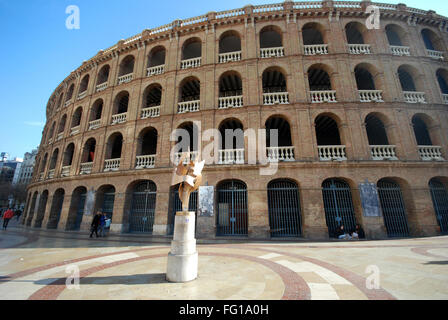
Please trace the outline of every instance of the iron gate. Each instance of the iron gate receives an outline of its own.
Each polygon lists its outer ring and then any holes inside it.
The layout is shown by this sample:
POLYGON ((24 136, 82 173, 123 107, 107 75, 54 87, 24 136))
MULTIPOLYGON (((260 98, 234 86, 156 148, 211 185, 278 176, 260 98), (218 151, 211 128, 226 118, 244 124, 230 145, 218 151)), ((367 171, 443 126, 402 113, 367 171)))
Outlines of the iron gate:
POLYGON ((143 181, 137 185, 134 189, 132 197, 132 208, 129 217, 129 232, 140 233, 152 233, 153 229, 155 212, 156 200, 156 185, 151 181, 143 181))
POLYGON ((356 225, 356 221, 353 204, 350 186, 344 181, 335 179, 325 180, 322 186, 323 188, 323 196, 326 221, 330 237, 336 237, 336 231, 339 226, 344 225, 345 230, 349 232, 355 229, 356 225))
POLYGON ((268 184, 268 196, 269 218, 271 237, 301 237, 301 213, 298 187, 295 183, 285 180, 276 180, 268 184))
POLYGON ((218 187, 218 197, 217 236, 248 236, 248 221, 247 198, 247 189, 245 184, 238 181, 231 180, 223 183, 218 187))
POLYGON ((447 190, 443 184, 443 183, 435 179, 432 179, 429 184, 433 203, 436 215, 442 234, 448 234, 448 194, 447 190))
POLYGON ((60 192, 56 192, 54 196, 53 195, 53 200, 52 207, 50 213, 49 220, 47 225, 47 229, 56 229, 59 221, 63 204, 65 193, 64 191, 60 192))
POLYGON ((76 217, 74 225, 73 230, 80 230, 81 223, 83 218, 84 212, 85 203, 87 194, 85 193, 83 193, 79 195, 78 205, 76 213, 76 217))
POLYGON ((37 228, 41 228, 43 219, 44 217, 48 199, 48 192, 46 191, 44 191, 41 195, 40 203, 39 206, 35 222, 34 227, 37 228))
MULTIPOLYGON (((106 217, 110 219, 112 219, 113 213, 114 204, 115 192, 105 192, 103 195, 103 203, 101 211, 104 213, 106 213, 106 217)), ((105 227, 106 230, 110 229, 110 225, 109 227, 105 227)))
MULTIPOLYGON (((182 211, 182 205, 179 196, 178 189, 179 185, 178 185, 171 188, 170 197, 170 209, 171 207, 170 214, 168 224, 168 235, 173 235, 174 231, 174 224, 176 212, 182 211)), ((190 196, 189 203, 189 211, 193 212, 193 211, 197 213, 197 208, 198 190, 192 192, 190 196)), ((195 218, 196 226, 198 221, 195 218)), ((197 218, 197 214, 196 217, 197 218)))
POLYGON ((406 212, 400 186, 392 180, 380 180, 378 183, 378 193, 382 209, 385 226, 389 237, 409 237, 409 231, 406 212))

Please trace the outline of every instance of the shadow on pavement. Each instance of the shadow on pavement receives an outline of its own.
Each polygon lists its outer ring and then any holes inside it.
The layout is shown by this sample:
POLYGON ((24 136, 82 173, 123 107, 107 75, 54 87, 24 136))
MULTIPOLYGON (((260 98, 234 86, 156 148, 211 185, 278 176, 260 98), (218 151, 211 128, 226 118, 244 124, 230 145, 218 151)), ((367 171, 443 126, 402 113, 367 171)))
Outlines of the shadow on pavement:
MULTIPOLYGON (((156 273, 154 274, 140 274, 130 275, 116 276, 94 277, 85 277, 80 279, 80 285, 131 285, 150 284, 154 284, 169 283, 166 279, 166 273, 156 273)), ((48 278, 34 281, 35 284, 40 285, 47 285, 56 281, 60 278, 48 278)))
POLYGON ((428 265, 448 265, 448 261, 430 261, 424 264, 428 265))

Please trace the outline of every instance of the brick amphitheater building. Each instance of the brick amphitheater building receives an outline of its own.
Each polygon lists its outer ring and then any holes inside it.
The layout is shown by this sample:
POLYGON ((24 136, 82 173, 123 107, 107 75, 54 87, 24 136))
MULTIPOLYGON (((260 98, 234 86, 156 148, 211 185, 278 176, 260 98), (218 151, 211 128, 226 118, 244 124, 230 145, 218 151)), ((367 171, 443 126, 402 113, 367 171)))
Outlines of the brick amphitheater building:
MULTIPOLYGON (((55 90, 47 106, 47 118, 22 223, 28 227, 80 231, 88 231, 93 211, 102 210, 112 217, 110 232, 167 235, 172 233, 174 213, 180 205, 175 188, 170 185, 174 166, 169 155, 176 141, 169 141, 173 130, 181 128, 193 135, 192 158, 201 150, 196 133, 209 129, 279 129, 279 146, 271 146, 268 133, 265 153, 269 161, 279 161, 276 175, 259 175, 261 165, 248 162, 248 138, 219 146, 216 164, 205 165, 203 183, 214 188, 214 215, 197 215, 197 237, 232 236, 265 239, 280 237, 324 239, 334 236, 335 228, 342 223, 348 228, 361 223, 370 239, 377 238, 438 235, 448 231, 448 88, 448 20, 434 12, 410 8, 403 4, 395 5, 368 2, 318 1, 313 2, 288 2, 210 13, 143 32, 99 53, 70 74, 55 90), (380 14, 380 29, 368 29, 366 22, 369 5, 378 6, 380 14)), ((197 193, 190 199, 190 210, 197 210, 197 193)))

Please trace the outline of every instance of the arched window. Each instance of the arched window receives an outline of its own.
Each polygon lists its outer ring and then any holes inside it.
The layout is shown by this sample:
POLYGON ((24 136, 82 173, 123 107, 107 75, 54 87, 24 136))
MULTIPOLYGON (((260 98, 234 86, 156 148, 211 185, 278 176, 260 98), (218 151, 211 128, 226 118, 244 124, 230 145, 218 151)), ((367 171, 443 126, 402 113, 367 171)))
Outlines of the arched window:
POLYGON ((183 45, 182 50, 182 54, 181 69, 195 68, 201 66, 202 48, 202 44, 201 39, 197 38, 189 38, 183 45))
POLYGON ((55 149, 53 153, 51 158, 49 170, 54 170, 58 161, 58 159, 59 149, 55 149))
POLYGON ((278 27, 274 26, 268 26, 263 28, 260 32, 260 54, 261 58, 281 57, 284 56, 284 51, 282 37, 282 31, 278 27))
POLYGON ((262 77, 263 95, 263 105, 285 104, 289 104, 289 96, 287 88, 287 83, 286 78, 283 71, 278 68, 273 67, 266 69, 263 73, 262 77))
POLYGON ((346 155, 345 146, 342 145, 342 143, 337 122, 331 117, 326 115, 319 115, 315 120, 315 128, 318 147, 320 161, 340 161, 347 160, 346 155))
POLYGON ((221 63, 232 62, 241 60, 241 42, 240 35, 235 31, 231 30, 223 33, 220 38, 219 45, 219 62, 221 63))
POLYGON ((104 65, 100 70, 98 74, 97 82, 97 86, 102 84, 107 83, 109 76, 110 70, 110 66, 108 65, 104 65))
POLYGON ((119 159, 121 158, 123 139, 121 133, 116 133, 112 135, 111 135, 108 140, 108 144, 106 156, 106 159, 119 159))
POLYGON ((153 48, 148 56, 148 68, 151 68, 165 65, 166 49, 162 46, 158 46, 154 48, 153 48))
POLYGON ((266 141, 267 153, 268 161, 294 161, 294 149, 292 146, 291 132, 289 123, 282 117, 276 116, 272 116, 267 120, 265 124, 266 130, 266 141))
POLYGON ((80 126, 81 122, 82 112, 82 107, 78 107, 74 113, 72 119, 71 129, 72 128, 74 128, 80 126))
POLYGON ((64 114, 59 124, 59 128, 58 133, 62 133, 64 132, 67 118, 67 116, 68 115, 64 114))
POLYGON ((64 167, 71 166, 73 161, 74 149, 74 143, 70 143, 67 147, 64 153, 63 164, 64 167))
POLYGON ((431 146, 433 145, 432 141, 427 125, 423 119, 418 115, 415 115, 412 119, 412 123, 414 131, 414 132, 418 146, 431 146))
POLYGON ((119 77, 127 75, 132 74, 134 69, 134 64, 135 60, 134 56, 130 55, 129 55, 123 59, 120 65, 119 72, 119 77))
POLYGON ((232 164, 236 163, 239 164, 244 163, 244 136, 243 125, 239 120, 235 119, 226 119, 220 124, 219 128, 221 139, 218 163, 221 164, 232 164))
POLYGON ((64 189, 57 189, 53 197, 49 218, 47 225, 47 229, 57 229, 58 224, 59 222, 63 204, 65 193, 64 189))
POLYGON ((81 81, 79 91, 80 94, 85 92, 88 89, 89 79, 90 78, 89 75, 85 75, 81 81))
POLYGON ((200 81, 194 77, 190 77, 183 80, 180 85, 179 100, 178 108, 177 112, 179 113, 194 112, 199 111, 200 107, 200 81))
POLYGON ((48 190, 45 190, 41 195, 40 197, 38 209, 34 225, 35 228, 41 228, 43 219, 44 219, 46 207, 47 207, 48 195, 48 190))
POLYGON ((71 84, 68 90, 66 97, 66 102, 70 101, 72 98, 74 91, 74 84, 71 84))
POLYGON ((66 230, 74 230, 72 231, 80 230, 81 225, 84 213, 85 206, 87 194, 87 189, 84 187, 78 187, 73 191, 70 205, 69 214, 67 219, 66 230))
POLYGON ((231 71, 225 73, 220 77, 219 84, 219 109, 224 109, 234 107, 243 107, 243 100, 242 83, 240 75, 238 73, 231 71))
POLYGON ((139 135, 137 149, 136 169, 150 168, 154 168, 155 164, 155 156, 157 152, 157 144, 158 134, 156 129, 152 127, 148 127, 143 130, 139 135))

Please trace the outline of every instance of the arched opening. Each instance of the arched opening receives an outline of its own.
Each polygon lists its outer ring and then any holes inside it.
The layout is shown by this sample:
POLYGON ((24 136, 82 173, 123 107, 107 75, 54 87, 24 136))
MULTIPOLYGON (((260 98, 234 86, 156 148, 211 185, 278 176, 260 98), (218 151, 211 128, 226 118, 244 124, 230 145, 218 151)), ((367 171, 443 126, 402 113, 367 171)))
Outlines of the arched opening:
POLYGON ((398 69, 398 74, 401 86, 403 91, 406 92, 416 92, 417 90, 414 80, 413 72, 412 71, 409 67, 405 66, 400 66, 398 69))
POLYGON ((82 112, 82 107, 78 107, 74 113, 72 119, 72 121, 71 128, 75 128, 79 126, 80 126, 81 122, 82 112))
POLYGON ((219 53, 222 54, 224 53, 239 52, 241 51, 241 41, 240 36, 236 31, 230 30, 231 31, 227 31, 221 35, 219 42, 219 53))
POLYGON ((315 129, 318 148, 319 156, 321 161, 342 161, 347 159, 346 156, 345 146, 342 143, 340 134, 337 122, 330 116, 324 115, 319 115, 315 120, 315 129))
POLYGON ((324 40, 323 33, 324 31, 323 26, 317 23, 311 22, 312 23, 307 23, 303 26, 302 30, 303 42, 304 45, 320 45, 325 43, 324 40))
POLYGON ((135 60, 134 56, 130 55, 128 55, 128 56, 124 58, 120 64, 119 71, 119 77, 127 75, 132 74, 134 69, 134 64, 135 60))
POLYGON ((68 218, 67 219, 66 230, 71 230, 75 231, 80 230, 81 223, 83 218, 86 200, 87 194, 87 189, 84 187, 78 187, 73 191, 72 196, 69 212, 68 218))
POLYGON ((91 110, 90 119, 89 121, 91 122, 93 121, 100 120, 102 116, 103 106, 103 100, 101 99, 97 99, 92 106, 91 110))
POLYGON ((157 143, 158 133, 156 129, 152 127, 148 127, 141 132, 139 136, 138 143, 138 147, 137 154, 140 155, 155 155, 157 152, 157 143))
POLYGON ((182 60, 187 60, 201 57, 202 55, 202 44, 201 39, 197 38, 191 38, 186 41, 185 42, 182 49, 182 60))
POLYGON ((376 90, 375 82, 373 77, 369 70, 365 67, 359 65, 355 67, 355 76, 358 90, 376 90))
MULTIPOLYGON (((444 69, 439 69, 438 71, 437 69, 436 75, 440 90, 443 95, 448 95, 448 75, 448 71, 444 69)), ((444 99, 445 104, 446 103, 448 103, 448 96, 444 99)))
POLYGON ((401 27, 400 27, 396 25, 390 24, 385 27, 386 35, 390 46, 404 46, 404 44, 402 40, 402 36, 404 32, 401 27))
POLYGON ((68 90, 66 97, 66 102, 70 101, 72 99, 74 91, 74 84, 71 84, 68 90))
POLYGON ((267 153, 268 161, 294 161, 294 148, 292 147, 292 143, 291 132, 289 122, 280 116, 272 116, 267 120, 265 124, 266 130, 266 141, 267 153))
POLYGON ((263 95, 263 105, 285 104, 289 104, 289 96, 287 88, 287 83, 286 78, 283 72, 278 68, 273 67, 266 69, 263 73, 262 77, 263 95))
POLYGON ((154 48, 153 48, 148 56, 148 68, 150 68, 165 65, 165 61, 166 51, 164 47, 162 46, 158 46, 154 48))
POLYGON ((318 65, 313 65, 315 66, 311 66, 308 70, 308 78, 310 89, 310 91, 330 91, 332 90, 332 86, 330 77, 328 73, 325 69, 325 67, 318 65))
POLYGON ((153 181, 147 180, 148 181, 143 181, 135 185, 132 192, 132 202, 131 211, 129 217, 129 232, 134 233, 147 233, 152 234, 153 230, 154 221, 156 204, 156 197, 157 187, 153 181))
POLYGON ((94 211, 95 213, 99 211, 103 213, 105 213, 107 218, 112 219, 114 206, 115 194, 115 190, 114 186, 110 185, 104 185, 99 188, 96 194, 95 210, 94 211))
POLYGON ((362 24, 358 22, 350 22, 345 26, 345 30, 348 43, 349 44, 365 44, 363 35, 366 30, 365 31, 366 28, 362 26, 362 24))
POLYGON ((33 195, 31 203, 31 205, 26 222, 26 226, 31 226, 31 223, 33 218, 36 205, 37 198, 38 196, 38 192, 36 191, 33 195))
POLYGON ((412 119, 412 123, 418 147, 419 146, 431 146, 433 145, 431 137, 426 123, 422 118, 420 115, 415 115, 412 119))
POLYGON ((406 211, 404 203, 401 189, 398 183, 397 183, 391 179, 382 179, 377 183, 378 193, 386 229, 387 233, 389 237, 409 237, 409 230, 406 211))
POLYGON ((218 184, 217 189, 217 207, 218 211, 217 218, 217 236, 248 236, 248 216, 247 193, 247 187, 245 183, 237 180, 227 180, 229 181, 224 181, 218 184))
POLYGON ((280 179, 269 182, 267 191, 268 195, 269 221, 271 237, 301 237, 301 208, 299 196, 299 189, 296 183, 292 181, 284 179, 280 179))
POLYGON ((127 113, 128 109, 129 99, 129 93, 126 91, 122 91, 124 92, 121 92, 116 96, 113 111, 113 115, 122 114, 127 113))
POLYGON ((436 33, 429 29, 426 28, 421 31, 421 35, 424 43, 427 50, 436 51, 443 51, 443 50, 440 44, 440 40, 436 33))
POLYGON ((225 73, 220 77, 219 82, 219 108, 224 109, 232 107, 243 107, 243 102, 242 81, 240 76, 238 73, 231 71, 225 73))
POLYGON ((86 90, 87 92, 90 77, 89 75, 85 75, 82 79, 80 85, 79 92, 80 94, 85 92, 86 90))
MULTIPOLYGON (((176 212, 182 211, 182 204, 180 200, 179 195, 178 188, 179 190, 179 184, 175 185, 170 188, 169 205, 168 227, 167 234, 172 236, 174 232, 174 225, 176 212)), ((197 218, 197 211, 198 191, 196 190, 190 194, 188 212, 195 212, 197 218)), ((196 225, 197 223, 197 219, 195 219, 196 225)))
POLYGON ((48 154, 47 152, 44 156, 44 157, 40 165, 40 173, 43 173, 44 172, 47 165, 48 158, 48 154))
POLYGON ((60 109, 62 107, 63 101, 63 94, 62 92, 59 96, 58 105, 57 109, 60 109))
POLYGON ((182 143, 182 149, 178 152, 197 151, 198 149, 198 142, 199 144, 198 135, 198 127, 192 122, 185 122, 180 125, 177 129, 179 131, 177 137, 177 144, 182 143))
POLYGON ((260 48, 278 48, 283 47, 282 40, 282 32, 278 27, 272 26, 265 26, 260 32, 260 48))
POLYGON ((431 195, 435 213, 442 234, 448 234, 448 191, 446 185, 441 180, 437 178, 430 179, 429 186, 431 195))
POLYGON ((44 219, 45 213, 46 208, 48 199, 48 190, 45 190, 41 195, 40 197, 38 209, 34 225, 35 228, 41 228, 43 219, 44 219))
POLYGON ((56 122, 54 121, 52 124, 52 125, 48 133, 47 141, 50 143, 52 140, 54 136, 55 126, 56 126, 56 122))
POLYGON ((382 146, 389 145, 389 142, 385 126, 382 120, 374 114, 369 114, 365 119, 365 123, 369 144, 371 146, 382 146))
POLYGON ((109 138, 107 144, 106 156, 105 159, 120 159, 121 157, 123 141, 123 137, 121 133, 113 133, 109 138))
POLYGON ((50 165, 49 170, 54 170, 56 166, 58 159, 59 149, 55 149, 53 153, 50 161, 50 165))
POLYGON ((153 84, 148 86, 145 90, 143 94, 143 109, 145 109, 155 107, 160 107, 162 98, 162 87, 158 84, 153 84))
POLYGON ((108 81, 110 70, 110 66, 108 65, 104 65, 100 70, 98 74, 97 83, 97 85, 100 85, 105 83, 108 81))
POLYGON ((67 115, 65 114, 64 114, 59 124, 58 134, 62 133, 64 132, 67 119, 67 115))
POLYGON ((74 153, 74 143, 70 143, 66 148, 63 158, 63 167, 70 166, 72 165, 74 153))
POLYGON ((241 122, 237 119, 231 118, 232 119, 227 119, 221 122, 219 126, 220 138, 220 146, 218 162, 220 164, 231 164, 238 163, 236 164, 244 163, 244 135, 243 126, 241 122))
POLYGON ((346 232, 354 231, 357 224, 354 209, 351 190, 349 185, 345 180, 332 178, 324 181, 322 185, 323 197, 325 214, 327 227, 328 227, 329 237, 333 238, 337 238, 336 230, 342 225, 343 225, 346 232))
POLYGON ((199 101, 200 99, 200 80, 194 77, 190 77, 188 78, 183 80, 180 86, 180 102, 199 101))
POLYGON ((65 193, 64 189, 57 189, 53 197, 49 218, 47 225, 47 229, 57 229, 58 224, 59 222, 63 204, 65 193))
POLYGON ((91 138, 86 141, 86 142, 83 149, 81 160, 82 163, 93 163, 95 156, 96 140, 93 138, 91 138))

